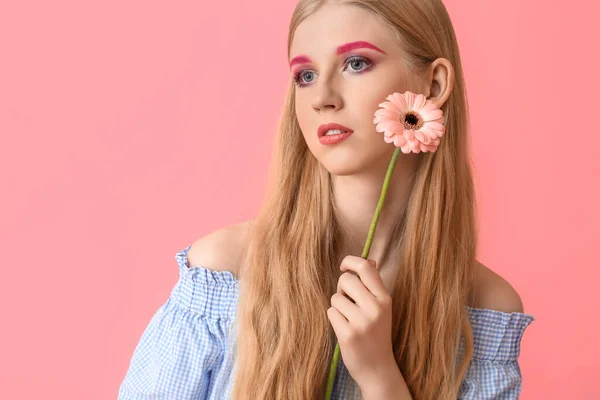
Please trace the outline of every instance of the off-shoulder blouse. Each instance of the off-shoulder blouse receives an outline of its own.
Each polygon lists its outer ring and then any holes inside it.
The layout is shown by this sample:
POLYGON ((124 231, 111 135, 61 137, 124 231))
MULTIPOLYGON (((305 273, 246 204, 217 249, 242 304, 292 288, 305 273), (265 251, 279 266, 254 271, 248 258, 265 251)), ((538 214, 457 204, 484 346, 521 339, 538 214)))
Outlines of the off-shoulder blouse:
MULTIPOLYGON (((230 271, 213 271, 200 265, 191 267, 186 259, 191 244, 176 253, 175 257, 179 270, 179 278, 166 302, 161 305, 148 323, 132 355, 127 372, 119 388, 118 400, 185 400, 189 399, 206 400, 222 400, 230 398, 235 362, 233 348, 236 336, 234 322, 239 292, 239 281, 230 271)), ((468 371, 461 384, 458 399, 517 399, 522 387, 522 378, 518 360, 522 335, 529 324, 535 320, 532 315, 517 312, 509 313, 488 309, 473 308, 466 306, 473 331, 474 351, 468 371)), ((347 370, 340 356, 332 398, 349 400, 362 399, 360 389, 347 370)), ((461 356, 464 349, 461 342, 461 356)))

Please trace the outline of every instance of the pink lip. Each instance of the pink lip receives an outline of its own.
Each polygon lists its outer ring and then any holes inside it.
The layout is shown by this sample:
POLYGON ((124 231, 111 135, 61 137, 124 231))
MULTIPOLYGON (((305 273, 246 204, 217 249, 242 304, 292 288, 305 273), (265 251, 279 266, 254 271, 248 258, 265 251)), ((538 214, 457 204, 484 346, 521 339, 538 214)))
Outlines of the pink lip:
POLYGON ((318 129, 317 134, 319 138, 325 135, 328 130, 332 129, 345 131, 350 133, 354 132, 351 129, 339 124, 335 123, 327 123, 329 124, 324 124, 319 126, 318 129))

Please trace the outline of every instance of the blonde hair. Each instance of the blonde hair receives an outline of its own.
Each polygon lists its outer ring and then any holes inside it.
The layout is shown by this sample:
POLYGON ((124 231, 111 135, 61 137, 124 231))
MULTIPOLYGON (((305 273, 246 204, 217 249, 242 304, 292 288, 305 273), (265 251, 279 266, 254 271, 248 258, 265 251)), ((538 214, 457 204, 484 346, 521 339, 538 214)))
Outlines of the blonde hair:
MULTIPOLYGON (((446 119, 446 133, 435 153, 420 153, 420 164, 412 181, 407 204, 395 225, 392 238, 393 250, 400 263, 393 291, 393 319, 392 334, 395 359, 414 399, 455 399, 472 355, 472 334, 466 309, 473 284, 477 240, 473 181, 469 157, 468 119, 466 93, 456 37, 449 17, 441 0, 364 0, 339 2, 364 8, 373 13, 393 30, 394 38, 405 53, 408 70, 414 73, 423 72, 436 58, 445 57, 451 62, 455 71, 454 89, 442 108, 446 119), (459 343, 464 340, 464 356, 459 359, 459 343)), ((295 85, 290 81, 275 146, 266 198, 256 218, 246 258, 240 269, 240 288, 235 375, 232 398, 236 400, 274 399, 301 400, 323 398, 336 338, 326 314, 340 274, 339 265, 345 254, 339 254, 340 229, 335 215, 330 174, 309 151, 296 118, 294 103, 295 85)), ((291 19, 288 40, 288 52, 297 25, 327 2, 320 0, 300 0, 291 19)))

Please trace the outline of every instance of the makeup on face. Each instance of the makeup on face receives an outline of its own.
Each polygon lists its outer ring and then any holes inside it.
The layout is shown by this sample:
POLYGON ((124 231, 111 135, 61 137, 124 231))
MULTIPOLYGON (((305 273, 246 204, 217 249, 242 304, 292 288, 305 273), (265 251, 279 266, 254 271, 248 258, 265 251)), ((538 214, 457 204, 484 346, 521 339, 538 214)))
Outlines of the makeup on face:
MULTIPOLYGON (((312 60, 307 55, 300 55, 293 58, 290 63, 290 67, 295 85, 300 88, 310 85, 310 82, 304 82, 304 70, 308 73, 312 73, 311 70, 303 69, 301 67, 291 68, 295 65, 312 63, 312 60)), ((382 54, 386 54, 383 50, 369 42, 365 41, 354 41, 337 46, 335 51, 336 55, 343 55, 364 48, 374 50, 382 54)), ((366 68, 359 70, 355 70, 353 67, 349 72, 355 74, 359 74, 370 70, 374 65, 373 60, 369 57, 355 54, 345 60, 344 66, 346 67, 353 63, 359 62, 365 64, 366 68)))
MULTIPOLYGON (((336 55, 341 55, 357 49, 364 48, 372 49, 381 53, 386 54, 385 52, 376 46, 371 43, 367 41, 356 41, 347 43, 341 45, 336 48, 336 55)), ((300 55, 293 58, 290 62, 290 70, 295 64, 300 64, 311 63, 312 61, 309 56, 304 55, 300 55)))
POLYGON ((350 136, 353 132, 353 130, 343 125, 336 123, 327 123, 319 126, 317 130, 317 134, 320 143, 326 145, 330 145, 338 143, 344 140, 350 136))
POLYGON ((341 142, 347 138, 353 133, 351 132, 345 132, 347 133, 343 133, 332 135, 323 136, 319 138, 319 142, 324 145, 332 145, 341 142))

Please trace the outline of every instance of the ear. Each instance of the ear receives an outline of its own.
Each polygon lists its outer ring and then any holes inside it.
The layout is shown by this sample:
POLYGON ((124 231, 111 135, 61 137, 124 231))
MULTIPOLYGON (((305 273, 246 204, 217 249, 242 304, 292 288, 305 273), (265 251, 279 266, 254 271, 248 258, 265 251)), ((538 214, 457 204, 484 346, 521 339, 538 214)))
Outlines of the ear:
POLYGON ((454 87, 454 69, 450 61, 444 58, 438 58, 430 64, 426 74, 426 82, 428 86, 425 90, 426 97, 440 108, 448 99, 454 87))

